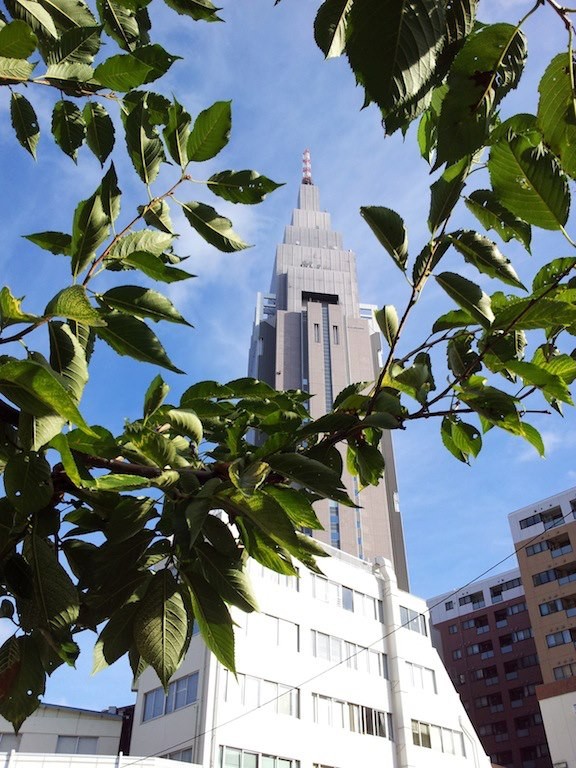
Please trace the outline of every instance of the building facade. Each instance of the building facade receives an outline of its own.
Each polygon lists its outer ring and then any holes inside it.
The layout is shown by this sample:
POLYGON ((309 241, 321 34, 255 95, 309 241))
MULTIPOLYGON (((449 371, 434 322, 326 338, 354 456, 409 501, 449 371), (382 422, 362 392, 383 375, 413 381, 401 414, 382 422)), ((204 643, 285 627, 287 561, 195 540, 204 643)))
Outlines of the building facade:
MULTIPOLYGON (((375 381, 379 370, 380 336, 373 318, 373 307, 360 305, 355 255, 343 247, 341 235, 332 229, 329 214, 320 208, 319 189, 312 182, 308 153, 305 153, 304 174, 291 224, 286 227, 283 241, 277 248, 270 293, 258 295, 249 360, 249 375, 264 380, 276 389, 301 389, 313 394, 309 407, 311 416, 315 419, 330 410, 337 394, 351 383, 375 381)), ((408 590, 408 578, 392 445, 389 432, 385 432, 382 447, 386 465, 384 481, 377 487, 367 487, 360 492, 356 481, 345 471, 343 480, 352 499, 358 500, 358 508, 351 509, 326 500, 318 502, 316 510, 325 530, 314 534, 321 541, 367 561, 383 556, 393 562, 399 585, 408 590)))
POLYGON ((208 768, 355 768, 377 764, 389 768, 488 768, 489 762, 438 655, 431 644, 425 602, 399 589, 390 563, 381 558, 375 566, 328 547, 331 557, 322 561, 323 577, 302 568, 299 578, 278 575, 251 561, 249 567, 262 612, 248 615, 235 612, 237 676, 225 670, 207 650, 199 634, 194 637, 183 665, 165 695, 154 672, 147 670, 139 677, 131 751, 135 754, 171 756, 192 761, 208 768))
POLYGON ((576 768, 576 509, 576 487, 514 512, 508 517, 523 581, 542 673, 542 683, 536 690, 544 722, 553 763, 556 768, 576 768))
POLYGON ((515 569, 474 583, 461 590, 438 596, 427 601, 434 633, 434 641, 444 661, 446 668, 481 739, 483 746, 493 763, 509 768, 552 768, 546 737, 536 693, 542 678, 526 599, 519 570, 515 569))

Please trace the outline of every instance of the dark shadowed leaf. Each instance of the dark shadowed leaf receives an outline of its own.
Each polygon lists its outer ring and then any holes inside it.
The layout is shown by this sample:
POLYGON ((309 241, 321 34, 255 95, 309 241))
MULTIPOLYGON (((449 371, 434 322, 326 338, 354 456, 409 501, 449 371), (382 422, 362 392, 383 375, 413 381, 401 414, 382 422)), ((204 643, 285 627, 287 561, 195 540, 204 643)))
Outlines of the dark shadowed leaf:
POLYGON ((177 668, 185 650, 188 620, 182 597, 174 577, 169 569, 162 569, 153 575, 147 590, 140 603, 134 619, 134 637, 138 650, 145 661, 152 666, 165 688, 177 668))
POLYGON ((0 715, 10 722, 17 731, 26 718, 34 712, 40 704, 40 697, 44 695, 46 674, 35 638, 28 636, 13 636, 8 639, 0 649, 0 689, 3 693, 0 697, 0 715))
POLYGON ((176 309, 170 300, 161 294, 154 290, 136 286, 121 286, 110 290, 98 298, 102 305, 118 310, 126 314, 144 318, 149 318, 155 321, 163 320, 190 325, 176 309))
POLYGON ((201 20, 209 22, 223 21, 217 14, 218 8, 209 0, 165 0, 167 5, 181 15, 186 15, 191 17, 195 20, 201 20))
POLYGON ((494 314, 492 310, 489 296, 483 292, 479 286, 463 277, 454 273, 445 272, 435 277, 439 284, 457 304, 474 318, 484 327, 489 327, 494 319, 494 314))
POLYGON ((29 26, 23 21, 19 20, 15 20, 0 28, 0 57, 19 59, 25 59, 32 55, 36 48, 37 42, 37 37, 29 26))
POLYGON ((531 231, 530 225, 515 215, 501 204, 494 193, 490 190, 476 190, 464 201, 469 209, 483 225, 488 230, 493 229, 506 243, 514 238, 523 244, 528 251, 530 251, 531 231))
POLYGON ((106 328, 98 327, 97 332, 98 336, 104 340, 120 355, 127 355, 137 360, 161 366, 178 373, 184 373, 172 364, 159 340, 146 324, 134 317, 115 313, 105 314, 106 328))
POLYGON ((316 43, 327 58, 341 55, 345 51, 348 15, 352 7, 354 0, 326 0, 320 7, 317 13, 314 24, 314 34, 316 43))
POLYGON ((244 170, 242 171, 222 171, 211 176, 208 180, 208 184, 211 191, 220 197, 233 203, 254 204, 261 203, 267 194, 282 186, 255 171, 244 170))
POLYGON ((218 214, 215 209, 201 202, 194 201, 181 204, 184 213, 189 223, 200 235, 207 242, 223 252, 233 252, 250 247, 232 230, 232 223, 229 219, 218 214))
POLYGON ((469 230, 455 232, 449 236, 451 243, 467 262, 473 264, 480 272, 499 279, 505 283, 525 290, 510 262, 500 251, 494 243, 484 236, 469 230))
POLYGON ((115 129, 111 119, 104 107, 99 103, 88 101, 84 107, 82 114, 86 125, 86 139, 87 145, 100 162, 102 166, 114 147, 115 129))
POLYGON ((391 256, 396 264, 404 272, 408 255, 408 236, 402 218, 394 211, 388 208, 380 206, 364 206, 360 209, 362 215, 379 241, 391 256))
POLYGON ((33 157, 36 157, 36 148, 38 143, 40 132, 38 121, 34 109, 28 100, 20 94, 15 92, 11 94, 10 109, 12 124, 19 142, 33 157))

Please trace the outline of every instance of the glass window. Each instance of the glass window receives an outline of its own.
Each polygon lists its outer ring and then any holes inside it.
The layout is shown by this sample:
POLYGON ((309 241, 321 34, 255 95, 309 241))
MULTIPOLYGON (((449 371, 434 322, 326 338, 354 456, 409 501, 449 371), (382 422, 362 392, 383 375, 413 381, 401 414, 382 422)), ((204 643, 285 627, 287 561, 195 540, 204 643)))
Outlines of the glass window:
POLYGON ((257 758, 258 758, 257 754, 246 752, 244 752, 242 758, 242 768, 257 768, 257 758))
POLYGON ((56 753, 67 754, 95 754, 97 750, 97 746, 98 738, 94 736, 58 736, 56 748, 56 753))
POLYGON ((0 733, 0 752, 10 752, 13 750, 18 750, 20 742, 20 735, 12 733, 0 733))
POLYGON ((350 611, 354 611, 354 594, 352 589, 342 586, 342 607, 346 610, 350 611))

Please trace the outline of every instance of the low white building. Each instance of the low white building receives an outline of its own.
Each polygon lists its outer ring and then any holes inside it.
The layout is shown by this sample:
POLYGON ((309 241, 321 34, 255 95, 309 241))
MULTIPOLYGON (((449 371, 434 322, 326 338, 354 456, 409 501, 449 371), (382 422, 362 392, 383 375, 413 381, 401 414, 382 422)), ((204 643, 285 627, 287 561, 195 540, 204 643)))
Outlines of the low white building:
POLYGON ((347 554, 328 548, 332 557, 319 562, 326 576, 318 576, 302 568, 300 579, 281 576, 252 563, 250 569, 262 612, 248 615, 234 614, 238 624, 236 635, 237 677, 225 670, 208 651, 199 635, 193 637, 189 653, 165 696, 154 673, 147 669, 139 679, 131 747, 132 754, 167 756, 200 764, 206 768, 353 768, 376 765, 396 768, 486 768, 490 765, 458 696, 430 640, 426 604, 422 600, 398 589, 390 562, 382 560, 374 567, 347 554))
POLYGON ((16 735, 11 724, 0 716, 0 753, 15 751, 24 753, 114 755, 118 755, 123 720, 122 715, 107 711, 101 712, 92 710, 43 703, 23 724, 16 735))

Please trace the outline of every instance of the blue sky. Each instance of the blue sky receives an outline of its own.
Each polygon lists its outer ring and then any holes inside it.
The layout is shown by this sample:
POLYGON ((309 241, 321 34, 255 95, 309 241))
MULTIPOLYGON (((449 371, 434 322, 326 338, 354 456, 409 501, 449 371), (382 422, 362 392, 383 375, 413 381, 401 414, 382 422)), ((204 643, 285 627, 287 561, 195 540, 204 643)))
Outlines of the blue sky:
MULTIPOLYGON (((257 207, 230 206, 194 184, 180 199, 204 199, 233 220, 236 229, 254 248, 235 254, 220 254, 201 241, 179 220, 178 253, 191 256, 186 266, 199 277, 171 288, 168 292, 195 330, 160 325, 157 330, 175 364, 186 371, 186 377, 161 373, 173 388, 175 400, 188 385, 202 379, 228 380, 245 374, 256 291, 268 289, 275 250, 296 202, 303 149, 311 148, 313 180, 319 186, 322 206, 332 214, 333 227, 343 234, 344 245, 357 253, 361 297, 364 302, 402 306, 408 295, 402 278, 358 214, 361 204, 378 204, 395 208, 406 220, 414 254, 418 252, 426 236, 430 178, 426 164, 418 157, 413 134, 384 138, 376 109, 361 110, 362 96, 344 59, 326 62, 312 40, 312 23, 317 1, 285 0, 275 8, 271 0, 239 0, 224 3, 225 24, 197 24, 165 11, 156 0, 152 7, 157 39, 172 53, 186 57, 171 68, 166 86, 193 115, 218 100, 233 99, 233 127, 230 145, 214 160, 196 170, 204 179, 216 170, 253 168, 286 185, 257 207)), ((394 437, 412 589, 424 598, 463 586, 512 552, 507 513, 576 484, 576 468, 572 460, 576 442, 575 415, 568 411, 563 419, 556 415, 533 419, 544 435, 548 456, 542 460, 528 444, 493 430, 485 439, 485 448, 471 468, 460 464, 441 446, 438 422, 416 423, 394 437)), ((4 201, 0 284, 9 284, 15 296, 27 295, 25 309, 41 311, 48 298, 68 280, 68 263, 37 249, 19 235, 49 229, 69 231, 74 204, 92 193, 102 177, 98 163, 83 150, 77 167, 52 147, 48 135, 52 95, 39 87, 29 93, 37 107, 43 132, 36 163, 18 147, 7 119, 8 95, 0 92, 0 145, 4 162, 0 185, 4 201)), ((124 419, 139 416, 143 394, 156 369, 114 356, 100 343, 84 404, 89 419, 119 430, 124 419)), ((48 688, 47 701, 98 707, 129 701, 129 671, 121 665, 91 678, 89 651, 79 661, 79 674, 58 670, 48 688)), ((535 83, 563 40, 563 27, 550 10, 536 14, 539 21, 526 28, 534 60, 506 110, 535 111, 537 100, 535 83)), ((523 279, 534 274, 543 258, 568 255, 568 248, 556 233, 535 237, 532 258, 515 245, 503 247, 523 279)), ((427 335, 431 319, 450 306, 443 292, 430 283, 406 336, 406 345, 427 335)), ((125 222, 134 206, 145 200, 145 190, 129 171, 120 141, 115 158, 124 195, 125 222)), ((481 11, 482 20, 517 19, 531 6, 528 2, 491 0, 481 11)), ((170 187, 171 168, 165 168, 156 187, 159 192, 170 187)), ((452 266, 476 280, 474 273, 455 261, 452 266)), ((32 348, 42 348, 44 339, 29 337, 32 348)), ((102 290, 117 281, 115 277, 103 276, 102 290)), ((463 211, 460 224, 475 226, 463 211)), ((512 568, 514 560, 507 560, 499 569, 512 568)), ((485 290, 500 288, 486 279, 485 290)))

